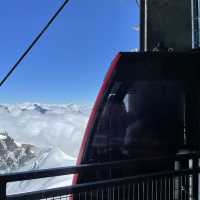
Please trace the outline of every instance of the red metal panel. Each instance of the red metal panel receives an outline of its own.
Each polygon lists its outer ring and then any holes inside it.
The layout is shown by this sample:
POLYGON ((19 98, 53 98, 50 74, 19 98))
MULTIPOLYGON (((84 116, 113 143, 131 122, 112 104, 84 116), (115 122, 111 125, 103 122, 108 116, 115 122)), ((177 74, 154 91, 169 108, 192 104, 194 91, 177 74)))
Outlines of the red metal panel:
MULTIPOLYGON (((91 132, 92 127, 93 127, 97 112, 101 103, 104 93, 110 82, 110 80, 114 70, 116 70, 119 61, 121 57, 121 55, 119 52, 115 57, 111 64, 109 69, 106 75, 104 80, 97 97, 93 108, 87 125, 82 142, 79 153, 76 165, 80 165, 83 157, 84 151, 85 153, 85 148, 89 135, 91 132)), ((78 175, 74 175, 72 185, 73 183, 73 185, 77 183, 78 175)))

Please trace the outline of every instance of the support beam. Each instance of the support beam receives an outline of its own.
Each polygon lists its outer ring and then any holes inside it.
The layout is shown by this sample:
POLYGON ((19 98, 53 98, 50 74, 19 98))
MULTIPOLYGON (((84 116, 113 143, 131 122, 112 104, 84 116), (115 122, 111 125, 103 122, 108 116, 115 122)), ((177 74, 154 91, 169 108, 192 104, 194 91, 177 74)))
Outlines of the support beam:
POLYGON ((192 1, 197 1, 195 0, 141 0, 141 18, 140 25, 141 23, 140 43, 140 47, 141 51, 152 51, 158 43, 162 44, 162 47, 167 49, 172 47, 176 51, 187 51, 192 49, 192 40, 193 36, 192 27, 193 27, 192 22, 193 22, 192 17, 192 5, 193 5, 192 1))

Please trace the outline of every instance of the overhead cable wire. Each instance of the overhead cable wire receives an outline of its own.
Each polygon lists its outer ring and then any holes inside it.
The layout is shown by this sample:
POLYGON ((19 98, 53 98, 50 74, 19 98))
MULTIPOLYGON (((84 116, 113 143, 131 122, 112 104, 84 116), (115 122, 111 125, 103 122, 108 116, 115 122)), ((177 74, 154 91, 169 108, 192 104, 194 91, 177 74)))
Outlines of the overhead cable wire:
POLYGON ((41 31, 32 42, 25 51, 19 58, 16 62, 11 68, 7 74, 5 76, 0 82, 0 87, 2 86, 11 75, 16 69, 22 61, 27 55, 38 41, 47 30, 49 27, 53 22, 56 18, 61 12, 69 1, 70 0, 65 0, 64 2, 55 13, 50 19, 48 22, 41 31))

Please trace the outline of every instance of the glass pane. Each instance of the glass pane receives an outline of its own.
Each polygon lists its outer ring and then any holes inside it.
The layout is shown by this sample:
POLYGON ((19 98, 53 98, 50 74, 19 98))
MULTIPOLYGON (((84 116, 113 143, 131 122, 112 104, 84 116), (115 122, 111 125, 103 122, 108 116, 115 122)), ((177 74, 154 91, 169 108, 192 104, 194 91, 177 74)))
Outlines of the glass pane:
POLYGON ((126 88, 124 86, 129 84, 116 82, 111 90, 104 107, 93 134, 92 147, 90 150, 90 155, 89 162, 109 161, 132 158, 153 157, 171 154, 175 154, 183 143, 184 137, 184 103, 185 93, 184 89, 179 82, 161 81, 140 81, 133 83, 126 88), (126 92, 120 89, 124 87, 126 92))

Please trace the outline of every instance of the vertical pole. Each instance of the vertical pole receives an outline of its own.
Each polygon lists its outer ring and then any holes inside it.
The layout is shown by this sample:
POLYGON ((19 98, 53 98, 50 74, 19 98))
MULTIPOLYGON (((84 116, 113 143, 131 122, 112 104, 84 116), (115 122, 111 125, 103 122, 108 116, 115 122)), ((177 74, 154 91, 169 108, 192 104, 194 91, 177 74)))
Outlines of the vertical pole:
POLYGON ((146 21, 147 19, 145 5, 146 7, 147 2, 146 1, 148 0, 140 0, 140 51, 146 51, 146 41, 147 43, 146 39, 148 38, 145 37, 147 33, 146 27, 147 21, 146 21))
POLYGON ((0 179, 0 200, 6 200, 7 199, 6 194, 6 182, 5 181, 1 181, 0 179))
POLYGON ((192 188, 193 198, 194 200, 198 200, 198 182, 199 182, 198 178, 199 176, 197 171, 198 167, 198 159, 195 155, 195 158, 193 158, 193 173, 192 177, 193 175, 192 182, 192 188))

